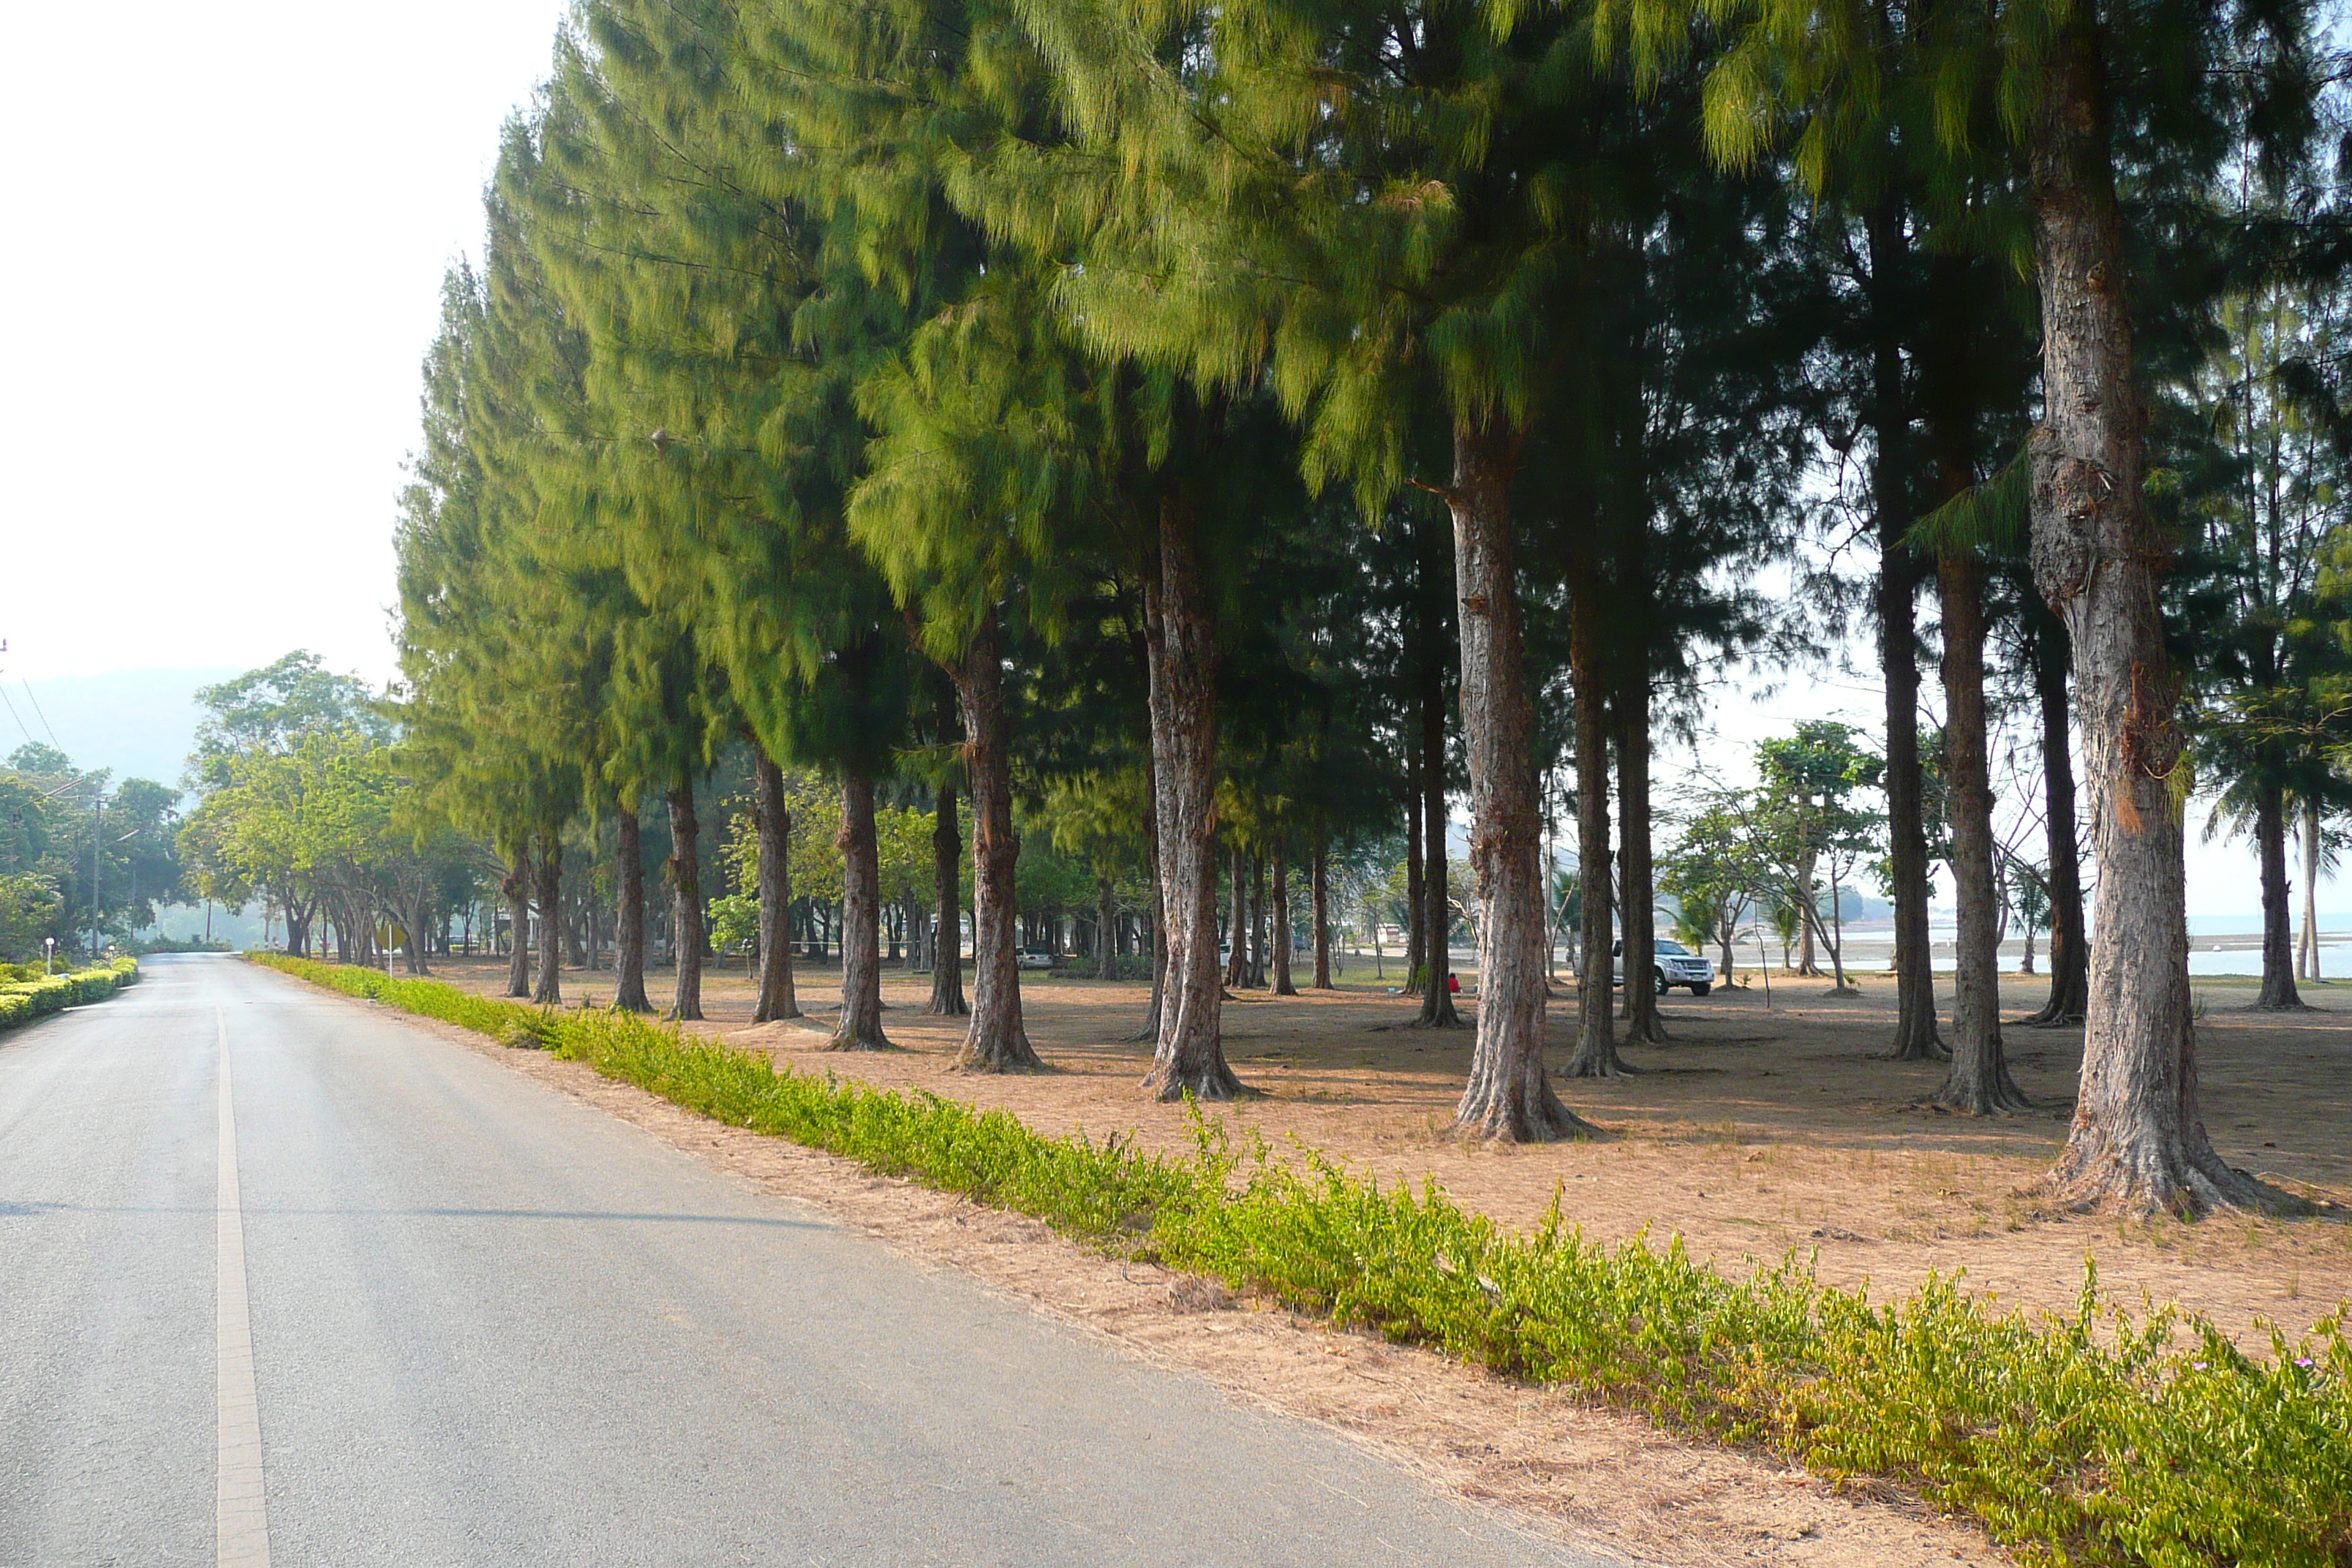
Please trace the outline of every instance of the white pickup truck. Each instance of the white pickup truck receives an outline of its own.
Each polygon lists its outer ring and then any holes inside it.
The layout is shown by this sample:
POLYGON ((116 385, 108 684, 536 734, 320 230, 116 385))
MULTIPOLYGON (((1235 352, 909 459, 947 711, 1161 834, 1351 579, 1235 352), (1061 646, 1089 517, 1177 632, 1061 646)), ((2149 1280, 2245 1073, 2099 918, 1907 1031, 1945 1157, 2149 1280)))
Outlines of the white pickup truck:
MULTIPOLYGON (((1657 994, 1664 995, 1674 986, 1686 987, 1695 997, 1709 994, 1714 979, 1714 968, 1707 960, 1692 952, 1676 940, 1663 937, 1655 939, 1653 984, 1657 994)), ((1612 986, 1622 986, 1622 941, 1612 945, 1612 986)))

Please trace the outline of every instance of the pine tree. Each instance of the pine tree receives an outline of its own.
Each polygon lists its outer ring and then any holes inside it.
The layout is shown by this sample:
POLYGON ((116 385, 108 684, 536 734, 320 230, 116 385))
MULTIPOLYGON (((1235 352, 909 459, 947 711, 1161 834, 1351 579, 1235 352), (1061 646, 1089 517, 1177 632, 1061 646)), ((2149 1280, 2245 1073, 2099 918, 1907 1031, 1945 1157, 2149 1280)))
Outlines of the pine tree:
MULTIPOLYGON (((2127 158, 2162 157, 2171 177, 2210 174, 2236 95, 2277 91, 2260 122, 2285 137, 2307 128, 2309 12, 2297 6, 2247 14, 2219 1, 2147 13, 2127 7, 2012 0, 1989 8, 1939 10, 1920 80, 1937 85, 1937 141, 1948 154, 1961 150, 1979 92, 1996 103, 2027 164, 2025 204, 2042 331, 2042 417, 2028 447, 2035 584, 2069 632, 2101 854, 2095 928, 2137 933, 2135 941, 2102 941, 2093 953, 2083 1085, 2067 1145, 2042 1188, 2055 1204, 2195 1213, 2217 1207, 2284 1208, 2295 1202, 2230 1167, 2212 1148, 2199 1109, 2185 922, 2179 679, 2166 647, 2159 592, 2173 552, 2149 512, 2146 492, 2147 405, 2134 352, 2133 278, 2118 179, 2127 158)), ((1734 34, 1708 121, 1719 150, 1730 162, 1754 158, 1775 129, 1768 106, 1786 102, 1806 116, 1798 142, 1798 169, 1817 178, 1852 123, 1820 109, 1852 100, 1842 77, 1871 80, 1880 65, 1847 7, 1808 0, 1727 0, 1713 15, 1734 34)), ((1646 46, 1678 37, 1666 7, 1624 5, 1615 13, 1643 12, 1628 31, 1646 46)))
POLYGON ((1553 1093, 1542 1067, 1546 906, 1511 491, 1552 344, 1543 310, 1572 241, 1580 176, 1557 119, 1584 89, 1570 30, 1548 17, 1506 27, 1465 5, 1372 12, 1134 16, 1075 3, 1030 14, 1042 49, 1055 64, 1082 154, 1052 168, 1066 182, 1095 180, 1087 267, 1063 274, 1074 317, 1103 345, 1152 365, 1179 365, 1211 395, 1239 395, 1270 385, 1303 432, 1308 479, 1351 480, 1372 516, 1407 482, 1442 501, 1454 523, 1465 742, 1474 813, 1472 856, 1481 891, 1481 994, 1471 1081, 1457 1114, 1465 1131, 1540 1141, 1585 1131, 1553 1093))
POLYGON ((632 584, 649 604, 673 607, 724 679, 725 697, 771 759, 824 765, 840 778, 847 879, 843 1009, 835 1043, 845 1048, 880 1047, 878 872, 871 812, 877 781, 890 771, 911 696, 903 637, 884 587, 849 540, 844 511, 866 434, 852 401, 858 372, 902 324, 896 305, 873 290, 832 287, 856 274, 843 237, 812 193, 810 164, 770 145, 756 108, 762 63, 732 9, 614 4, 584 8, 581 22, 596 49, 563 48, 541 126, 550 175, 531 190, 550 278, 587 326, 592 397, 588 432, 604 459, 593 474, 632 584))
POLYGON ((2189 718, 2199 772, 2222 785, 2208 834, 2225 827, 2248 833, 2255 847, 2263 918, 2263 969, 2258 1010, 2299 1010, 2287 865, 2290 800, 2324 800, 2341 794, 2331 765, 2333 724, 2319 692, 2343 655, 2335 633, 2346 608, 2322 587, 2327 541, 2336 527, 2330 500, 2341 490, 2344 465, 2320 411, 2306 405, 2297 368, 2336 359, 2341 326, 2324 294, 2272 281, 2231 292, 2221 301, 2217 348, 2186 384, 2168 389, 2179 414, 2164 425, 2177 447, 2183 531, 2192 542, 2180 576, 2189 584, 2181 616, 2198 643, 2189 718))

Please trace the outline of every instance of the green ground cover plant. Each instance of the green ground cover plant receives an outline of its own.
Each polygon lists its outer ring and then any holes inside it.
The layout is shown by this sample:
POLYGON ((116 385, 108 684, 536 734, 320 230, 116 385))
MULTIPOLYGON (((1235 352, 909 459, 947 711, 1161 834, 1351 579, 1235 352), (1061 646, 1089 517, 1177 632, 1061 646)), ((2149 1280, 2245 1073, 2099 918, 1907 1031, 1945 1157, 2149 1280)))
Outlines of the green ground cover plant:
POLYGON ((2162 1568, 2352 1566, 2352 1353, 2340 1310, 2294 1342, 2274 1331, 2267 1356, 2246 1354, 2197 1316, 2165 1309, 2142 1321, 2101 1314, 2088 1275, 2078 1311, 2063 1319, 1999 1313, 1948 1279, 1890 1304, 1820 1284, 1796 1258, 1737 1281, 1691 1261, 1677 1240, 1598 1247, 1554 1212, 1534 1233, 1513 1232, 1456 1206, 1441 1189, 1388 1190, 1307 1150, 1286 1161, 1260 1143, 1235 1149, 1221 1124, 1201 1121, 1197 1152, 1173 1160, 1118 1141, 1045 1137, 1008 1113, 776 1069, 768 1059, 632 1015, 544 1010, 367 970, 256 953, 257 962, 336 990, 577 1060, 712 1119, 843 1155, 877 1171, 1034 1215, 1091 1245, 1220 1279, 1234 1290, 1648 1415, 1668 1428, 1784 1455, 1831 1479, 1885 1478, 1976 1521, 2028 1562, 2162 1568))
POLYGON ((74 1006, 101 1000, 136 981, 139 972, 136 959, 125 955, 107 964, 71 973, 43 976, 38 965, 0 965, 0 1029, 5 1029, 74 1006))

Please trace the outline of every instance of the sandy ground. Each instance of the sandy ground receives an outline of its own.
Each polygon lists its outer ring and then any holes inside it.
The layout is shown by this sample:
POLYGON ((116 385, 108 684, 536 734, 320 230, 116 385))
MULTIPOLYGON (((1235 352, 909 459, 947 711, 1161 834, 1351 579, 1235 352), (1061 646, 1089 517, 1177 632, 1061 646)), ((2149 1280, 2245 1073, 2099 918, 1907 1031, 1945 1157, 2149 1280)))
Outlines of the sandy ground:
MULTIPOLYGON (((1569 1220, 1599 1239, 1676 1234, 1726 1272, 1811 1254, 1822 1280, 1885 1297, 1962 1270, 1970 1287, 2027 1310, 2072 1310, 2093 1258, 2105 1300, 2134 1310, 2171 1302, 2197 1310, 2260 1350, 2272 1322, 2295 1336, 2352 1298, 2352 1210, 2313 1220, 2129 1221, 2044 1215, 2015 1193, 2047 1165, 2063 1139, 2080 1062, 2081 1029, 2011 1028, 2006 1038, 2017 1079, 2040 1109, 2021 1117, 1975 1121, 1926 1108, 1943 1068, 1882 1059, 1892 1019, 1893 981, 1867 976, 1859 999, 1830 1000, 1825 983, 1781 976, 1768 1010, 1761 986, 1665 1000, 1672 1045, 1627 1050, 1639 1073, 1615 1081, 1557 1080, 1567 1101, 1613 1135, 1601 1142, 1512 1149, 1464 1146, 1446 1131, 1467 1066, 1471 1034, 1410 1028, 1416 1005, 1369 983, 1288 999, 1242 990, 1225 1010, 1226 1049, 1238 1073, 1266 1096, 1216 1112, 1281 1144, 1292 1136, 1389 1181, 1435 1178, 1462 1204, 1518 1225, 1535 1225, 1558 1192, 1569 1220)), ((1024 1005, 1032 1041, 1053 1069, 1042 1075, 974 1079, 948 1072, 962 1021, 923 1015, 929 978, 886 972, 886 1026, 898 1051, 846 1054, 821 1050, 835 974, 802 972, 806 1021, 751 1027, 749 981, 736 969, 707 981, 704 1027, 801 1069, 930 1090, 1013 1111, 1046 1131, 1121 1132, 1167 1150, 1190 1144, 1184 1112, 1139 1094, 1149 1047, 1128 1040, 1149 998, 1143 985, 1026 976, 1024 1005)), ((2209 1127, 2226 1158, 2296 1192, 2352 1205, 2352 985, 2314 987, 2315 1011, 2284 1016, 2251 1013, 2252 982, 2200 982, 2200 1060, 2209 1127)), ((566 1000, 609 1000, 609 976, 567 972, 566 1000)), ((494 990, 504 968, 448 964, 442 977, 494 990)), ((1565 1042, 1574 994, 1565 988, 1552 1008, 1554 1044, 1565 1042)), ((2039 1004, 2046 981, 2011 978, 2013 1005, 2039 1004)))
POLYGON ((1045 1314, 1166 1366, 1206 1378, 1230 1394, 1338 1430, 1456 1494, 1511 1510, 1529 1531, 1673 1568, 1760 1563, 1801 1568, 1906 1568, 2010 1562, 1972 1526, 1938 1516, 1895 1488, 1859 1484, 1841 1489, 1759 1456, 1678 1441, 1643 1422, 1444 1360, 1234 1299, 1213 1283, 1102 1257, 1028 1219, 866 1172, 848 1161, 698 1118, 646 1092, 535 1051, 509 1049, 445 1024, 414 1022, 635 1125, 774 1193, 814 1204, 930 1266, 957 1268, 1045 1314))

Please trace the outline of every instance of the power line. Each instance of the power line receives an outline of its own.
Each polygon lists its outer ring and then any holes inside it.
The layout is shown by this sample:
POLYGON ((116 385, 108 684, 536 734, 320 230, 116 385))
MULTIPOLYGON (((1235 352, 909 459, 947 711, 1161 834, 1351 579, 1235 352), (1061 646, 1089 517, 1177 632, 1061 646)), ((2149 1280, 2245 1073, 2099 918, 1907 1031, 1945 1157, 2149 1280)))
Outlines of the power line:
POLYGON ((27 679, 20 677, 20 683, 26 690, 37 716, 41 718, 46 731, 49 733, 51 743, 62 751, 62 747, 38 702, 27 679))
POLYGON ((5 703, 7 707, 11 716, 29 744, 35 742, 35 738, 31 734, 28 728, 24 725, 20 716, 14 708, 13 701, 8 699, 4 687, 0 687, 0 703, 5 703))

